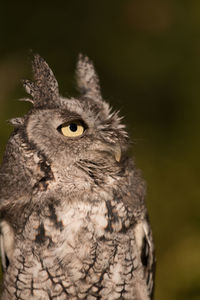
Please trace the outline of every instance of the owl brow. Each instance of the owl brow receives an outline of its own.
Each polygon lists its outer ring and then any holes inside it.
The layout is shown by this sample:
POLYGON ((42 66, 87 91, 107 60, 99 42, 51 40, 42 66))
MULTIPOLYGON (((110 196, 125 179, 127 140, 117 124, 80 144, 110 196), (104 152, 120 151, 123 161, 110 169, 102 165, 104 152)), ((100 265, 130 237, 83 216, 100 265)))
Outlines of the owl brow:
POLYGON ((69 114, 71 115, 65 114, 61 114, 61 118, 64 124, 65 122, 66 124, 73 121, 81 122, 85 123, 80 115, 75 114, 71 113, 69 114))
POLYGON ((83 127, 87 128, 88 127, 86 123, 80 118, 74 118, 76 119, 73 118, 69 120, 68 118, 67 121, 62 123, 61 127, 62 126, 65 126, 66 124, 66 126, 70 124, 71 123, 78 123, 82 125, 83 127))

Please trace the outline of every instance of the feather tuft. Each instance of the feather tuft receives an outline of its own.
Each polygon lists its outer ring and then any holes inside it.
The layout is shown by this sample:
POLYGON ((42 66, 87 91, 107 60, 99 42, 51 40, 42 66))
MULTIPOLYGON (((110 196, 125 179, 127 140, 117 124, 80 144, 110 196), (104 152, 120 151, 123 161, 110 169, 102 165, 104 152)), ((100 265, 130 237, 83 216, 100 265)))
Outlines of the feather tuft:
POLYGON ((30 102, 32 102, 34 107, 55 107, 57 106, 56 102, 58 101, 59 97, 58 83, 52 71, 44 59, 37 54, 35 54, 32 61, 32 66, 34 81, 27 80, 23 80, 23 84, 26 90, 26 92, 32 96, 32 101, 28 100, 30 102))
POLYGON ((19 127, 23 125, 24 123, 24 119, 22 118, 13 118, 7 121, 9 122, 9 123, 15 127, 19 127))
POLYGON ((94 100, 98 101, 102 100, 101 92, 100 91, 99 79, 94 67, 93 63, 91 62, 87 56, 83 56, 82 54, 79 54, 79 57, 76 70, 76 74, 77 84, 78 88, 82 95, 86 97, 91 98, 94 100))

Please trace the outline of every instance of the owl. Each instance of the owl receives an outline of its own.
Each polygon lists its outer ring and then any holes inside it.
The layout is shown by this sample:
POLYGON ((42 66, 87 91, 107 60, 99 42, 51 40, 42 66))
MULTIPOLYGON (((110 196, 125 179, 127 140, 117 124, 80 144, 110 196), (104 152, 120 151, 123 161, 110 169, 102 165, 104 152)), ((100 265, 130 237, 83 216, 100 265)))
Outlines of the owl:
POLYGON ((154 274, 154 248, 145 201, 145 184, 139 171, 127 153, 130 143, 126 130, 119 115, 102 98, 98 77, 91 61, 86 57, 80 55, 77 63, 76 76, 80 96, 76 98, 64 98, 59 93, 58 84, 53 73, 46 62, 37 53, 32 59, 33 81, 25 80, 23 83, 29 96, 24 100, 32 102, 32 109, 23 117, 9 120, 15 128, 8 142, 0 169, 0 225, 1 231, 0 242, 3 271, 2 300, 52 299, 63 300, 71 299, 106 300, 122 299, 129 300, 147 300, 153 298, 154 274))

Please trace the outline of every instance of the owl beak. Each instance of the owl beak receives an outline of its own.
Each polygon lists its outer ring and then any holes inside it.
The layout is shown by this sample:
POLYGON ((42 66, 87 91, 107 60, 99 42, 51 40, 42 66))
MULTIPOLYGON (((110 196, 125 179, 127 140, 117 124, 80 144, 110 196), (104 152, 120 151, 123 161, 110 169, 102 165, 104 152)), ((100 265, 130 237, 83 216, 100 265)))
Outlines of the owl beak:
POLYGON ((121 148, 122 147, 118 146, 115 148, 114 155, 115 153, 115 158, 117 162, 120 162, 121 158, 121 148))

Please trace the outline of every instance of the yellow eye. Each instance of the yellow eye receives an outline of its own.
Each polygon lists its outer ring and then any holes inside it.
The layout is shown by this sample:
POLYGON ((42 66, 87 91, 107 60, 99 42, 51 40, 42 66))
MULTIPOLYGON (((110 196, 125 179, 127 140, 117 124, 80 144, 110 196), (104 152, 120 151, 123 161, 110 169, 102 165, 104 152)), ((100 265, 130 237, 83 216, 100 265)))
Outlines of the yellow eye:
POLYGON ((72 123, 62 125, 60 129, 61 132, 64 136, 69 137, 77 137, 82 135, 84 131, 85 128, 84 127, 80 122, 74 121, 76 122, 70 122, 72 123))

